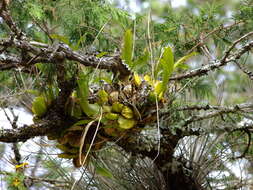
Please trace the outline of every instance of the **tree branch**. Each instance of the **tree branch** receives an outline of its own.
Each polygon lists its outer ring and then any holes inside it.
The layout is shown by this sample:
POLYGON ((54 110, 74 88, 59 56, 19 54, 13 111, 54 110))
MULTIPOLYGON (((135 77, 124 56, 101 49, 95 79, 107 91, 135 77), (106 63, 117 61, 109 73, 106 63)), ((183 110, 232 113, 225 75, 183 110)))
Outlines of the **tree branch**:
POLYGON ((242 69, 242 72, 246 74, 247 76, 248 74, 249 79, 252 80, 253 80, 253 72, 250 71, 242 65, 240 64, 236 61, 235 62, 237 66, 238 66, 241 71, 242 69))
MULTIPOLYGON (((2 39, 0 42, 0 46, 7 47, 13 47, 18 49, 23 50, 28 53, 32 53, 33 55, 38 57, 36 59, 30 62, 25 64, 25 63, 19 60, 19 63, 23 63, 22 66, 26 65, 29 66, 38 62, 39 61, 43 61, 44 63, 53 62, 55 61, 55 58, 60 58, 64 60, 75 61, 85 66, 101 69, 106 69, 111 71, 116 72, 123 76, 127 76, 131 73, 127 67, 123 64, 121 59, 120 59, 119 55, 115 56, 107 56, 99 58, 93 55, 86 54, 71 50, 67 44, 61 43, 57 44, 57 50, 54 45, 50 46, 45 44, 32 41, 30 42, 24 40, 12 39, 2 39)), ((12 67, 9 65, 5 67, 6 69, 12 67)))
POLYGON ((24 33, 18 28, 16 24, 13 20, 10 14, 9 10, 6 9, 6 7, 3 8, 5 9, 0 12, 0 15, 6 23, 10 29, 16 36, 17 39, 25 39, 26 37, 24 33))
POLYGON ((251 41, 249 42, 238 50, 233 56, 229 58, 226 56, 225 60, 223 57, 220 61, 218 60, 212 61, 211 63, 200 68, 192 70, 182 74, 180 74, 170 78, 170 80, 180 80, 184 79, 191 78, 198 76, 206 75, 209 72, 219 68, 226 65, 227 63, 232 62, 239 59, 244 53, 250 50, 253 46, 253 41, 251 41))
POLYGON ((226 61, 227 58, 231 55, 231 51, 235 48, 237 44, 244 40, 244 39, 249 37, 249 36, 253 35, 253 31, 251 32, 250 32, 244 35, 235 41, 233 43, 225 53, 224 57, 221 59, 221 62, 226 61))
POLYGON ((236 107, 240 110, 245 111, 245 109, 253 109, 253 103, 247 103, 243 104, 239 104, 234 106, 217 106, 206 104, 208 105, 200 105, 186 106, 177 108, 176 111, 184 111, 201 110, 221 110, 219 111, 226 110, 230 110, 236 107))
POLYGON ((44 120, 46 121, 42 121, 39 123, 33 124, 29 126, 25 125, 16 129, 1 129, 0 132, 0 141, 3 142, 9 143, 20 142, 24 142, 29 139, 38 136, 43 136, 56 129, 60 127, 59 122, 60 121, 48 121, 44 120))
POLYGON ((237 130, 243 131, 247 134, 248 138, 248 142, 246 147, 243 152, 240 156, 237 156, 233 159, 240 159, 245 157, 249 150, 251 143, 251 138, 252 140, 251 135, 251 133, 248 128, 244 129, 246 128, 242 129, 238 128, 237 130))
POLYGON ((25 58, 30 60, 28 61, 21 58, 23 57, 20 56, 8 53, 2 53, 0 56, 0 71, 16 69, 20 69, 20 71, 25 72, 29 71, 30 74, 30 67, 35 64, 38 63, 49 63, 49 60, 42 57, 35 56, 30 58, 28 57, 25 58))
MULTIPOLYGON (((31 181, 33 183, 39 183, 43 182, 53 184, 61 183, 66 184, 71 184, 71 182, 66 181, 68 180, 64 180, 52 179, 44 178, 29 176, 25 176, 26 179, 25 180, 27 179, 31 181)), ((10 172, 4 171, 0 171, 0 175, 12 175, 12 173, 10 172)))
POLYGON ((253 109, 253 104, 240 104, 242 105, 237 105, 229 107, 221 107, 217 110, 219 111, 214 111, 207 113, 196 115, 193 116, 186 119, 182 126, 184 127, 194 122, 203 120, 208 119, 224 114, 233 113, 244 112, 247 110, 245 109, 250 109, 251 112, 253 109))
MULTIPOLYGON (((240 24, 244 24, 244 21, 239 21, 237 22, 230 24, 232 25, 228 25, 226 26, 222 25, 214 29, 208 33, 203 37, 202 38, 200 42, 198 43, 187 52, 187 54, 191 53, 192 51, 201 45, 202 45, 205 40, 212 35, 220 31, 229 29, 240 24)), ((194 41, 198 41, 196 40, 198 39, 194 40, 194 41)))

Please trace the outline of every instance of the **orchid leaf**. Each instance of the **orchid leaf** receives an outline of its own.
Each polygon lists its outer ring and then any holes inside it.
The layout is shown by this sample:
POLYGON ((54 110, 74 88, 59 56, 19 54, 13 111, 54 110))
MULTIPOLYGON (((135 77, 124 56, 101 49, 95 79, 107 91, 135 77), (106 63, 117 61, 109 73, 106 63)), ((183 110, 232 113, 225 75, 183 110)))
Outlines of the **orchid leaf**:
POLYGON ((46 101, 44 97, 43 96, 39 96, 35 98, 32 104, 32 112, 39 117, 43 116, 46 113, 47 109, 46 101))
POLYGON ((174 68, 174 56, 171 48, 169 46, 164 49, 164 50, 161 58, 159 63, 162 67, 162 91, 164 92, 166 91, 169 80, 170 77, 173 72, 174 68))
POLYGON ((96 116, 99 112, 100 106, 97 104, 89 104, 88 100, 89 92, 88 82, 88 78, 84 76, 81 76, 79 80, 77 82, 78 84, 77 95, 80 100, 80 105, 82 110, 87 116, 91 117, 96 116))
POLYGON ((132 68, 133 64, 132 63, 132 59, 133 43, 133 38, 131 30, 130 29, 125 32, 124 37, 123 45, 121 57, 130 68, 132 68))
POLYGON ((189 54, 184 56, 177 61, 174 65, 174 69, 177 68, 184 68, 182 69, 188 68, 188 65, 183 64, 189 59, 194 56, 198 54, 197 52, 193 52, 189 53, 189 54))

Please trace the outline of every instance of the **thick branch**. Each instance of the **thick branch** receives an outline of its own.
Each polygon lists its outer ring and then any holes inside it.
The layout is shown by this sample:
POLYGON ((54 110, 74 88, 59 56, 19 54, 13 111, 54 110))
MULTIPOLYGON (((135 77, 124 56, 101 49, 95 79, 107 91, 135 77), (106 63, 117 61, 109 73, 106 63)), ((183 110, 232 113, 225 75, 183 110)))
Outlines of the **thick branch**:
POLYGON ((124 76, 128 76, 130 73, 129 69, 123 64, 119 56, 110 56, 102 57, 100 58, 93 55, 90 55, 71 50, 68 45, 61 43, 57 44, 57 48, 56 50, 55 45, 51 46, 46 45, 46 44, 39 43, 33 42, 35 41, 29 42, 24 40, 10 39, 2 39, 0 42, 0 46, 7 47, 12 47, 25 51, 25 52, 34 54, 37 58, 25 65, 29 66, 32 64, 36 63, 36 60, 38 60, 46 62, 55 62, 55 59, 58 59, 59 57, 64 60, 75 61, 85 66, 89 66, 95 68, 102 69, 106 69, 114 72, 118 72, 120 75, 124 76))
POLYGON ((1 53, 0 58, 0 70, 9 70, 13 68, 17 68, 19 64, 23 63, 22 62, 21 58, 16 55, 1 53))
POLYGON ((42 121, 42 122, 35 124, 33 124, 29 126, 25 125, 22 127, 15 129, 1 129, 0 132, 0 141, 3 142, 9 143, 18 142, 23 142, 31 138, 33 138, 37 136, 43 136, 47 134, 56 128, 60 127, 59 124, 59 122, 55 121, 42 121))
POLYGON ((0 71, 15 69, 19 69, 23 72, 25 72, 29 71, 30 66, 35 64, 38 63, 49 63, 49 60, 45 58, 36 56, 30 58, 28 57, 25 58, 30 60, 28 61, 21 58, 23 57, 20 56, 8 53, 2 53, 0 56, 0 71))
MULTIPOLYGON (((11 37, 9 40, 0 42, 0 46, 9 47, 11 43, 11 45, 21 50, 32 53, 36 56, 39 55, 49 59, 48 61, 54 62, 55 58, 60 56, 63 59, 67 59, 72 61, 76 61, 86 66, 90 66, 96 68, 102 69, 106 69, 110 70, 114 72, 119 72, 122 77, 129 75, 130 71, 124 65, 119 57, 120 56, 107 57, 97 58, 96 56, 88 55, 84 55, 77 52, 72 51, 66 44, 60 43, 56 45, 59 45, 57 49, 53 46, 44 45, 44 48, 35 47, 32 44, 25 40, 26 38, 24 34, 17 26, 6 7, 6 3, 2 3, 2 10, 0 14, 10 29, 15 35, 15 38, 11 37)), ((6 66, 6 69, 11 67, 10 65, 6 66)), ((41 45, 41 43, 37 44, 36 45, 41 45)))

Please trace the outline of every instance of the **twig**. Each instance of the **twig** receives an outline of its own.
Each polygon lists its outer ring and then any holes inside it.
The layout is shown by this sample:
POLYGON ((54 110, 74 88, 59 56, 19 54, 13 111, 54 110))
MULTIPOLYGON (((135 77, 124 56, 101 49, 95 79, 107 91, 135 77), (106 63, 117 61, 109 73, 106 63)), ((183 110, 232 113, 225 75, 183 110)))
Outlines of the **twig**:
MULTIPOLYGON (((85 130, 83 136, 81 140, 82 146, 80 146, 79 151, 79 160, 81 167, 83 167, 88 157, 96 137, 100 124, 103 114, 103 110, 101 107, 100 111, 100 115, 98 119, 98 123, 97 124, 96 129, 91 142, 89 147, 83 160, 82 159, 82 150, 84 142, 85 137, 88 131, 89 130, 85 130)), ((80 182, 81 178, 78 179, 80 180, 75 180, 75 181, 72 186, 71 189, 72 190, 74 190, 75 185, 80 182)), ((89 126, 86 126, 86 128, 88 128, 92 125, 95 120, 91 122, 90 121, 89 126)))
POLYGON ((225 30, 237 25, 242 24, 240 23, 244 23, 244 21, 238 21, 240 22, 236 22, 230 25, 226 26, 221 25, 220 27, 216 28, 207 34, 203 37, 202 38, 200 42, 190 49, 187 53, 188 54, 190 53, 199 46, 202 45, 207 38, 217 32, 222 31, 220 30, 225 30))
POLYGON ((253 41, 250 41, 234 54, 229 58, 223 59, 219 61, 220 60, 211 61, 210 64, 204 66, 200 68, 192 70, 182 74, 180 74, 170 78, 170 80, 180 80, 194 77, 199 76, 205 75, 209 72, 219 68, 226 65, 227 63, 232 62, 239 59, 243 54, 250 50, 253 46, 253 41))
POLYGON ((240 69, 244 72, 242 73, 246 73, 244 74, 248 75, 249 79, 252 80, 253 80, 253 72, 252 72, 247 69, 242 65, 237 62, 239 61, 235 61, 236 64, 239 68, 240 69))
POLYGON ((38 23, 34 17, 33 16, 33 20, 36 25, 44 32, 52 43, 53 43, 53 40, 51 36, 47 26, 45 22, 41 23, 44 25, 42 26, 38 23))
MULTIPOLYGON (((52 184, 61 183, 71 184, 72 183, 64 180, 51 179, 43 178, 28 176, 25 177, 29 179, 29 180, 33 180, 31 181, 36 183, 43 182, 44 182, 52 184)), ((12 174, 11 172, 1 171, 0 170, 0 175, 12 175, 12 174)))
POLYGON ((234 113, 242 112, 246 111, 243 109, 249 109, 247 108, 253 109, 252 104, 244 104, 242 105, 238 105, 231 107, 225 107, 221 108, 217 111, 214 111, 207 113, 196 115, 193 116, 186 119, 182 126, 184 127, 194 122, 203 120, 212 118, 223 114, 234 113))
MULTIPOLYGON (((12 145, 12 149, 14 153, 14 159, 16 163, 13 164, 22 164, 20 163, 21 159, 21 155, 19 151, 18 144, 19 143, 13 143, 12 145)), ((11 125, 13 129, 17 129, 17 124, 18 116, 14 114, 13 110, 11 108, 10 111, 11 112, 13 116, 13 120, 11 120, 11 119, 5 110, 4 108, 3 110, 7 119, 11 125)))
MULTIPOLYGON (((59 51, 55 52, 56 56, 66 56, 63 58, 70 60, 79 62, 81 64, 95 68, 99 65, 99 69, 107 69, 112 71, 116 70, 120 73, 129 74, 129 71, 124 67, 120 67, 121 63, 118 57, 105 57, 99 58, 93 55, 87 55, 78 53, 80 52, 73 51, 65 44, 60 44, 59 51)), ((197 76, 205 75, 210 71, 214 70, 223 66, 230 62, 238 59, 246 52, 250 50, 253 46, 253 41, 251 41, 245 45, 233 55, 229 59, 227 54, 230 54, 230 51, 227 51, 225 56, 221 60, 211 61, 210 64, 206 65, 202 67, 170 78, 170 80, 180 80, 197 76)), ((52 49, 50 45, 48 48, 41 48, 33 46, 31 43, 21 40, 2 40, 0 42, 0 46, 10 46, 10 42, 13 45, 17 48, 20 48, 28 52, 30 52, 36 55, 42 55, 37 58, 30 63, 32 64, 42 60, 45 62, 51 62, 50 56, 48 56, 52 54, 52 49)), ((246 35, 234 42, 237 43, 245 38, 249 35, 253 33, 253 32, 246 35)), ((7 66, 4 66, 9 69, 10 65, 7 66)))
POLYGON ((184 111, 201 110, 227 110, 231 109, 230 110, 236 107, 238 107, 236 108, 240 110, 249 109, 253 109, 253 104, 251 103, 246 104, 248 103, 244 104, 240 104, 233 106, 225 107, 227 106, 217 106, 206 104, 208 105, 197 105, 181 107, 177 108, 176 111, 184 111))
POLYGON ((226 51, 224 56, 221 60, 221 62, 223 62, 229 57, 231 52, 235 47, 235 46, 246 38, 252 35, 253 35, 253 31, 251 32, 250 32, 241 37, 235 41, 233 43, 227 51, 226 51))
POLYGON ((39 164, 41 160, 42 156, 41 156, 43 152, 43 148, 45 148, 41 145, 43 142, 43 137, 40 137, 40 143, 39 141, 40 147, 38 154, 37 153, 36 158, 34 166, 32 170, 31 171, 31 177, 35 177, 36 172, 39 166, 39 164))
POLYGON ((247 134, 248 138, 248 142, 246 147, 243 152, 240 156, 236 156, 234 159, 239 159, 244 158, 247 153, 248 153, 251 143, 251 133, 248 128, 244 128, 242 129, 239 128, 232 131, 239 131, 237 130, 243 131, 247 134))
POLYGON ((4 10, 0 13, 0 15, 9 27, 14 34, 15 34, 17 39, 25 39, 26 37, 24 33, 18 28, 16 23, 13 20, 10 14, 9 10, 6 9, 4 10))
POLYGON ((34 182, 44 182, 52 184, 60 183, 64 183, 69 184, 72 183, 67 181, 62 180, 50 179, 44 178, 40 178, 36 177, 26 176, 29 178, 34 182))

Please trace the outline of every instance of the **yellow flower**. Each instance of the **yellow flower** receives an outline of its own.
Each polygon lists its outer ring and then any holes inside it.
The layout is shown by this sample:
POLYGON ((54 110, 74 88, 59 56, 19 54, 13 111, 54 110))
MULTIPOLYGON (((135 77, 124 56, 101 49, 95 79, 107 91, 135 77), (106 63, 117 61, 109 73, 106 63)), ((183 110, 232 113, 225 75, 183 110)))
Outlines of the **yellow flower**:
POLYGON ((142 82, 142 80, 140 76, 136 73, 134 73, 134 82, 136 86, 140 86, 142 82))
POLYGON ((12 183, 12 184, 14 187, 18 187, 20 184, 20 180, 16 178, 15 178, 12 183))
POLYGON ((20 168, 24 168, 29 164, 26 162, 23 163, 18 165, 15 165, 16 170, 17 169, 20 168))

